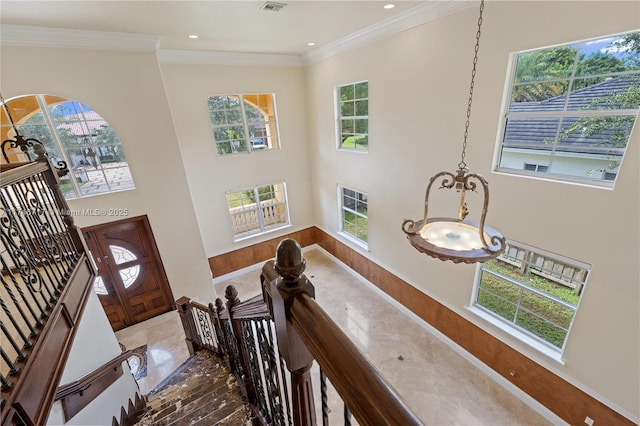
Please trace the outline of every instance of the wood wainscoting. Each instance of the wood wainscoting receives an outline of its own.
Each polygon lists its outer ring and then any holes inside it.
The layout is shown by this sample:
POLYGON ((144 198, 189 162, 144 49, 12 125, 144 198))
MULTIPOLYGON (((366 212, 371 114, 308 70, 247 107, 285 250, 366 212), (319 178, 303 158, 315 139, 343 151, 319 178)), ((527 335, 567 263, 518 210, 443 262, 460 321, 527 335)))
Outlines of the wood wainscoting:
POLYGON ((596 424, 617 425, 635 425, 632 421, 511 347, 414 287, 408 283, 317 227, 312 227, 209 258, 209 262, 214 278, 275 257, 276 246, 283 238, 292 238, 298 241, 302 247, 317 244, 339 260, 449 338, 568 423, 574 425, 583 424, 587 415, 594 420, 596 424))
POLYGON ((276 249, 279 242, 285 238, 291 238, 296 240, 303 248, 316 243, 316 227, 312 227, 275 238, 246 247, 208 258, 211 271, 214 278, 233 272, 252 265, 275 258, 276 249))

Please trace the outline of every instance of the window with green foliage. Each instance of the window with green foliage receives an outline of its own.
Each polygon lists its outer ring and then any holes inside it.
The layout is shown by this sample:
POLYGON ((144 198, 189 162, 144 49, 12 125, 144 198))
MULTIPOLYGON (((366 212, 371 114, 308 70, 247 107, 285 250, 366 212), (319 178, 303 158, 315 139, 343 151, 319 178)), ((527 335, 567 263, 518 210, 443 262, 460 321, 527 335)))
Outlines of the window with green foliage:
POLYGON ((279 141, 275 102, 275 94, 232 94, 230 95, 216 95, 208 98, 208 108, 215 143, 219 155, 256 152, 269 149, 279 148, 279 141))
POLYGON ((509 241, 505 251, 501 256, 479 265, 478 279, 475 286, 472 306, 478 308, 532 338, 561 353, 564 348, 590 269, 589 265, 519 243, 509 241))
POLYGON ((544 177, 555 180, 582 183, 604 187, 612 187, 621 165, 640 106, 640 31, 531 51, 513 54, 509 86, 507 90, 499 155, 496 162, 498 171, 514 174, 544 177), (526 166, 528 164, 540 165, 534 169, 526 166))
MULTIPOLYGON (((38 94, 19 97, 6 101, 6 106, 20 134, 25 138, 32 138, 41 142, 54 164, 64 161, 69 169, 69 173, 61 178, 60 188, 65 198, 68 199, 136 188, 124 152, 121 142, 111 125, 99 114, 90 107, 74 100, 59 96, 38 94)), ((2 127, 2 141, 16 136, 12 127, 3 114, 2 127)), ((17 158, 11 161, 26 161, 17 158)))
POLYGON ((251 236, 260 234, 289 225, 289 217, 285 182, 271 184, 253 187, 238 191, 227 191, 226 197, 234 235, 234 242, 251 236))
POLYGON ((345 233, 366 245, 368 240, 368 199, 367 194, 351 189, 344 187, 339 187, 341 226, 340 231, 345 233))
POLYGON ((338 145, 340 149, 360 151, 368 151, 368 82, 365 81, 336 87, 337 109, 337 125, 339 138, 338 145))

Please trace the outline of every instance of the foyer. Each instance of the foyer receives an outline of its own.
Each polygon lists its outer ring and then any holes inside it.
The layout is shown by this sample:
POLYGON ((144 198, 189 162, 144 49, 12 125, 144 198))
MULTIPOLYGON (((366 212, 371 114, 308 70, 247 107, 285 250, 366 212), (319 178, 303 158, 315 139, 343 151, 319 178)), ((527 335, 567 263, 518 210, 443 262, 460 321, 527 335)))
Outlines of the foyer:
MULTIPOLYGON (((306 275, 316 288, 316 300, 398 392, 408 405, 425 424, 440 425, 544 425, 562 422, 556 418, 546 418, 516 396, 517 389, 507 383, 508 390, 493 377, 489 377, 479 365, 471 363, 461 353, 462 349, 452 347, 437 331, 427 328, 425 324, 319 247, 311 246, 304 254, 307 264, 306 275)), ((138 381, 142 393, 147 394, 189 357, 177 311, 173 311, 116 332, 119 342, 129 348, 147 344, 147 376, 138 381)), ((262 263, 215 279, 216 294, 223 295, 228 284, 236 287, 242 301, 260 293, 260 269, 262 263)), ((314 391, 315 397, 319 398, 319 391, 314 391)))

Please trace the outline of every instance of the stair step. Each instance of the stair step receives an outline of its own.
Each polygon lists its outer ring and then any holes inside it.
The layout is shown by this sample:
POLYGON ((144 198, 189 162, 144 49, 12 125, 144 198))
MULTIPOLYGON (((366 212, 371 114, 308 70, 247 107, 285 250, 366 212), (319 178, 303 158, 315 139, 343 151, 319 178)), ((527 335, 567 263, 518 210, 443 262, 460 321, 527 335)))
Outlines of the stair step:
POLYGON ((167 424, 167 426, 187 426, 201 423, 204 424, 217 424, 238 411, 244 411, 248 416, 248 409, 245 408, 245 403, 242 397, 238 396, 234 399, 225 398, 213 400, 205 405, 196 406, 193 410, 188 412, 187 414, 172 422, 167 424))
POLYGON ((148 400, 146 409, 136 424, 140 426, 164 426, 217 425, 235 426, 244 425, 251 425, 250 416, 251 412, 241 391, 237 380, 228 370, 225 363, 212 353, 207 351, 200 351, 186 361, 151 392, 147 395, 148 400))
POLYGON ((235 401, 240 401, 240 406, 245 404, 237 388, 234 393, 232 388, 229 392, 219 395, 212 393, 206 393, 197 398, 189 398, 189 400, 177 400, 171 407, 167 407, 164 411, 159 411, 153 416, 155 425, 165 425, 170 424, 176 420, 190 415, 192 412, 200 410, 205 406, 210 411, 215 411, 235 401))
POLYGON ((227 383, 228 377, 224 377, 224 381, 220 380, 209 382, 202 382, 193 387, 186 384, 182 386, 174 385, 174 388, 168 389, 167 388, 166 393, 155 394, 157 395, 149 402, 147 404, 150 408, 159 411, 164 409, 169 405, 170 405, 177 399, 193 399, 207 393, 214 393, 218 395, 224 394, 231 389, 227 383))
POLYGON ((208 374, 219 374, 223 376, 229 374, 225 363, 214 354, 208 351, 200 351, 195 355, 191 356, 167 377, 163 380, 152 390, 146 396, 150 398, 160 393, 167 388, 180 383, 208 374), (202 374, 197 373, 202 372, 202 374))

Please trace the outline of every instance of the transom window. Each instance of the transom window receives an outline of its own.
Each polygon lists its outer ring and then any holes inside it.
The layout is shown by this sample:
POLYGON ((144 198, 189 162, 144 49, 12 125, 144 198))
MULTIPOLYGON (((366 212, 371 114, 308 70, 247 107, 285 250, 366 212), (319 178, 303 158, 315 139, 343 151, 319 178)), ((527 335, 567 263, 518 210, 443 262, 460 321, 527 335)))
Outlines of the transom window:
MULTIPOLYGON (((104 118, 87 105, 63 97, 48 95, 30 95, 7 100, 6 105, 18 130, 23 137, 36 139, 42 143, 54 163, 65 161, 70 171, 61 180, 60 187, 66 199, 136 188, 120 141, 114 130, 104 118)), ((14 138, 14 132, 3 110, 2 117, 2 140, 14 138)), ((17 159, 14 161, 25 161, 25 159, 17 159)))
POLYGON ((345 187, 339 187, 340 211, 340 231, 354 238, 359 242, 366 246, 368 241, 368 198, 366 193, 355 190, 345 187))
POLYGON ((285 182, 281 182, 246 189, 239 191, 227 192, 226 197, 234 235, 234 241, 260 234, 289 225, 289 217, 285 182))
POLYGON ((364 82, 354 83, 336 87, 337 110, 338 144, 339 149, 362 151, 368 151, 368 82, 364 82))
POLYGON ((517 332, 517 337, 524 336, 539 342, 557 353, 561 353, 565 346, 567 339, 590 269, 589 265, 519 243, 509 241, 505 251, 501 256, 478 266, 479 271, 475 285, 472 306, 490 315, 517 332))
POLYGON ((510 173, 539 176, 561 181, 584 183, 605 187, 612 187, 621 165, 640 106, 640 31, 625 34, 514 54, 510 84, 503 114, 505 118, 497 161, 497 170, 510 173), (535 169, 527 164, 536 164, 535 169))
POLYGON ((208 108, 218 155, 223 155, 237 153, 247 153, 279 148, 279 139, 276 115, 275 96, 271 94, 233 94, 229 95, 216 95, 208 98, 208 108))

